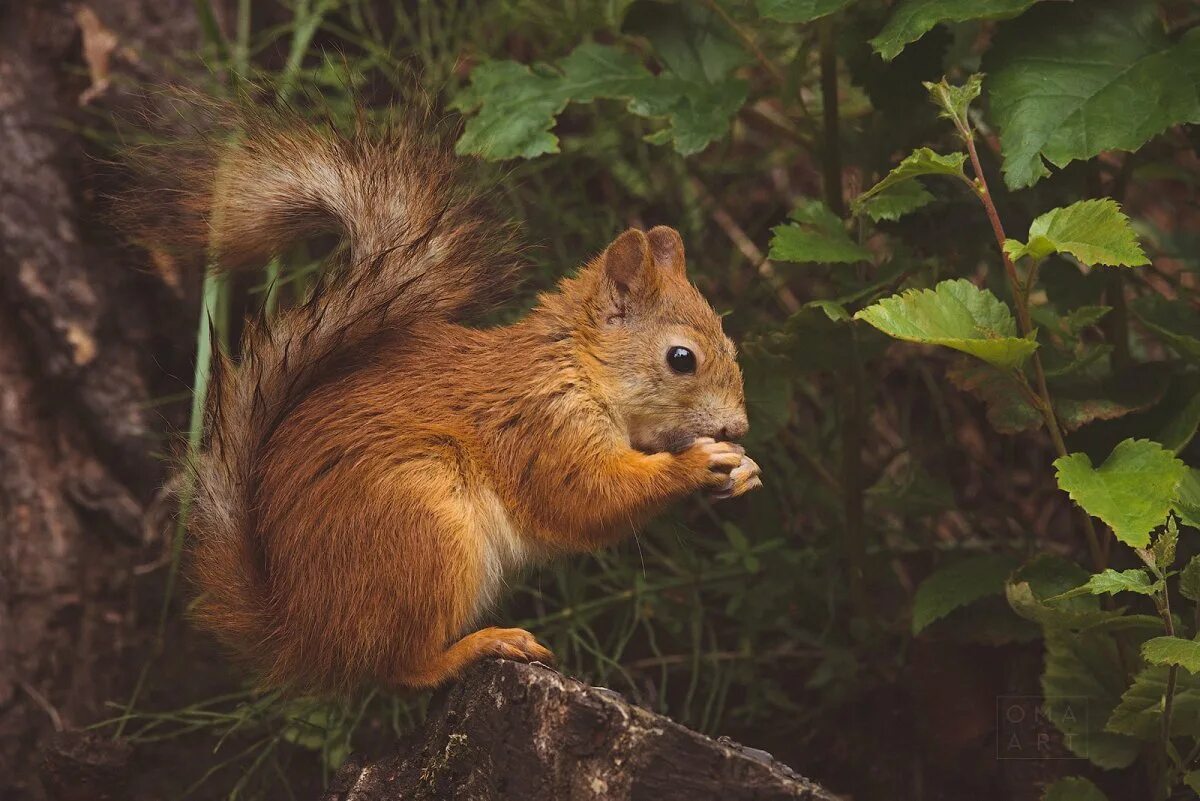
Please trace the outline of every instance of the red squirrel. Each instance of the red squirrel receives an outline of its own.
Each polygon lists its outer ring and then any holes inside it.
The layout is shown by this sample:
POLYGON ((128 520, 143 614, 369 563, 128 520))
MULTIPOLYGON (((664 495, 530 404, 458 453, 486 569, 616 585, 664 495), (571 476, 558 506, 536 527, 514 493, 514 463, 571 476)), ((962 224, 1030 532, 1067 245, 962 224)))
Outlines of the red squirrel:
POLYGON ((418 688, 437 686, 483 656, 549 661, 551 653, 524 629, 476 627, 515 570, 556 555, 592 551, 622 540, 668 503, 699 490, 727 499, 761 486, 759 468, 734 441, 747 432, 742 376, 719 317, 687 278, 682 238, 671 227, 627 230, 514 324, 471 328, 461 322, 511 276, 517 258, 510 227, 496 224, 448 151, 409 123, 343 132, 282 112, 242 112, 235 135, 213 140, 209 162, 186 174, 193 227, 173 233, 201 241, 224 270, 258 265, 296 240, 331 231, 344 238, 344 255, 301 304, 246 326, 239 364, 220 354, 214 364, 204 449, 193 465, 190 572, 200 591, 194 617, 254 668, 263 685, 326 693, 348 692, 363 684, 418 688))

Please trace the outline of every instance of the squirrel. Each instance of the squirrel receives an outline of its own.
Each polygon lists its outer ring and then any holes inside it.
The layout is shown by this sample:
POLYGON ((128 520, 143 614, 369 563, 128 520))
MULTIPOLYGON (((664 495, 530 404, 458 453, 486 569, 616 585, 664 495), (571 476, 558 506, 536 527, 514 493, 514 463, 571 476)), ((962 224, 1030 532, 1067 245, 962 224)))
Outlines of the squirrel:
POLYGON ((332 232, 343 240, 342 256, 303 301, 271 317, 246 321, 239 363, 220 353, 213 361, 202 451, 191 463, 190 572, 199 592, 192 615, 254 670, 262 686, 341 694, 368 683, 397 688, 434 688, 484 656, 548 662, 552 654, 525 629, 476 627, 512 574, 526 564, 615 544, 672 501, 699 490, 725 499, 761 486, 760 469, 735 442, 748 431, 742 376, 720 318, 687 278, 682 237, 670 227, 627 230, 512 325, 472 328, 467 322, 511 276, 520 260, 511 226, 497 224, 444 140, 414 123, 360 124, 351 133, 286 112, 237 111, 237 135, 211 139, 207 158, 181 173, 191 221, 171 233, 204 245, 223 270, 258 266, 293 242, 332 232))

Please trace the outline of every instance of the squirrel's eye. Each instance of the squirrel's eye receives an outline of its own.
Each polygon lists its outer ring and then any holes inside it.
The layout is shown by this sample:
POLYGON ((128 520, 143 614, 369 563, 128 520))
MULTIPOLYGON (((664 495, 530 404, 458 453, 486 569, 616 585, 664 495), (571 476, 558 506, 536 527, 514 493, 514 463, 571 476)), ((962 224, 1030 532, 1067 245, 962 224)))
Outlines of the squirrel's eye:
POLYGON ((674 346, 669 348, 666 356, 668 365, 674 372, 682 374, 690 374, 695 372, 696 368, 696 358, 694 354, 690 349, 680 346, 674 346))

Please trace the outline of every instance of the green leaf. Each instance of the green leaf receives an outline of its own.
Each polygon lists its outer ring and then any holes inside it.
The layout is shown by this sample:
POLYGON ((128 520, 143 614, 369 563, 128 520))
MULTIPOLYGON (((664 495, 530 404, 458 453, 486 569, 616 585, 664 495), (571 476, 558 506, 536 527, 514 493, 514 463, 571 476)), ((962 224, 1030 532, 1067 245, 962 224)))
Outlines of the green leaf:
POLYGON ((1070 597, 1050 604, 1043 599, 1064 593, 1086 581, 1090 575, 1076 563, 1047 555, 1042 555, 1031 561, 1015 572, 1005 591, 1010 607, 1023 618, 1038 623, 1045 629, 1087 630, 1123 619, 1120 610, 1102 610, 1097 598, 1091 595, 1070 597))
POLYGON ((731 119, 745 101, 747 85, 730 74, 747 59, 744 52, 721 21, 704 8, 646 3, 638 4, 626 17, 626 29, 651 39, 655 55, 666 68, 654 76, 635 56, 614 47, 593 43, 582 44, 555 66, 540 64, 532 68, 512 61, 485 62, 472 71, 470 85, 455 98, 453 106, 470 116, 455 149, 461 154, 479 155, 491 160, 520 157, 529 158, 560 151, 558 139, 550 132, 558 115, 572 102, 587 103, 603 98, 625 100, 630 112, 644 117, 665 118, 668 124, 657 137, 685 155, 697 152, 728 131, 731 119))
POLYGON ((1049 786, 1042 797, 1042 801, 1108 801, 1107 796, 1088 779, 1076 776, 1059 779, 1049 786))
POLYGON ((941 109, 939 116, 950 120, 962 131, 970 131, 970 123, 967 117, 970 105, 981 93, 983 75, 973 73, 962 86, 950 84, 944 77, 938 83, 926 82, 922 83, 929 92, 932 102, 941 109))
POLYGON ((763 17, 786 23, 804 23, 823 17, 840 10, 853 0, 757 0, 758 13, 763 17))
POLYGON ((656 58, 672 73, 684 81, 696 84, 716 84, 725 80, 731 72, 749 61, 746 50, 728 24, 703 4, 680 3, 670 4, 649 0, 633 3, 626 13, 621 27, 624 33, 642 36, 649 40, 656 58))
POLYGON ((1009 556, 988 554, 972 557, 940 569, 925 579, 915 593, 912 616, 912 633, 917 634, 933 622, 947 615, 954 610, 986 597, 1003 593, 1006 579, 1017 565, 1016 560, 1009 556))
MULTIPOLYGON (((1157 741, 1161 736, 1163 707, 1169 670, 1166 666, 1152 665, 1139 671, 1109 718, 1105 727, 1108 732, 1126 735, 1145 741, 1157 741)), ((1200 680, 1186 672, 1178 672, 1174 698, 1171 731, 1172 736, 1200 736, 1200 680)))
POLYGON ((1110 568, 1091 576, 1085 584, 1055 596, 1046 599, 1047 604, 1084 595, 1114 594, 1121 592, 1132 592, 1144 595, 1152 595, 1160 587, 1144 569, 1132 569, 1120 572, 1110 568))
POLYGON ((1180 482, 1173 507, 1175 512, 1184 524, 1200 529, 1200 469, 1194 468, 1189 468, 1180 482))
POLYGON ((1027 255, 1038 261, 1055 252, 1068 253, 1087 265, 1137 266, 1150 263, 1139 244, 1126 216, 1121 212, 1119 204, 1110 198, 1078 201, 1070 206, 1055 209, 1036 218, 1030 228, 1028 245, 1011 239, 1004 243, 1004 250, 1015 261, 1027 255))
POLYGON ((870 43, 884 59, 890 61, 900 53, 906 45, 918 39, 938 24, 962 22, 978 19, 994 19, 1018 15, 1038 0, 902 0, 896 7, 883 29, 870 43))
POLYGON ((1138 743, 1123 736, 1105 733, 1102 726, 1120 699, 1124 686, 1124 673, 1112 634, 1099 629, 1100 625, 1124 621, 1121 611, 1100 609, 1099 598, 1090 595, 1072 598, 1049 606, 1039 598, 1059 594, 1085 581, 1088 573, 1074 562, 1043 554, 1032 560, 1015 572, 1006 590, 1010 606, 1020 615, 1042 625, 1045 643, 1045 666, 1042 676, 1043 705, 1046 717, 1066 734, 1063 743, 1075 753, 1105 767, 1122 767, 1132 763, 1138 752, 1138 743), (1085 628, 1082 632, 1074 633, 1072 628, 1085 628))
POLYGON ((1200 673, 1200 642, 1169 636, 1160 636, 1147 641, 1142 645, 1142 656, 1148 663, 1156 665, 1173 665, 1182 667, 1194 674, 1200 673))
POLYGON ((1183 777, 1184 784, 1198 795, 1200 795, 1200 770, 1194 770, 1186 773, 1183 777))
POLYGON ((946 370, 946 376, 955 387, 974 396, 985 404, 987 420, 998 433, 1013 434, 1039 427, 1043 422, 1041 414, 1024 396, 1021 386, 1010 370, 1002 370, 974 359, 960 358, 946 370))
POLYGON ((513 61, 481 63, 471 72, 471 85, 455 99, 454 106, 463 112, 480 111, 468 121, 456 147, 457 153, 481 155, 490 160, 515 157, 532 158, 542 154, 558 152, 558 139, 549 132, 556 115, 564 109, 568 100, 559 89, 560 79, 556 76, 533 73, 529 68, 513 61))
POLYGON ((940 175, 957 177, 967 181, 962 167, 967 156, 963 153, 955 153, 947 155, 939 154, 927 148, 919 148, 909 155, 886 176, 871 188, 853 200, 852 209, 855 214, 859 214, 869 199, 902 183, 927 175, 940 175))
POLYGON ((1062 629, 1048 628, 1045 632, 1045 666, 1041 681, 1046 715, 1065 736, 1064 742, 1072 752, 1105 769, 1123 768, 1133 763, 1140 749, 1139 740, 1125 735, 1106 731, 1104 725, 1120 702, 1125 686, 1124 671, 1113 636, 1101 633, 1073 633, 1062 629))
POLYGON ((919 180, 914 179, 894 185, 868 198, 857 207, 857 214, 866 214, 873 222, 888 221, 897 221, 903 216, 926 205, 934 200, 934 196, 926 190, 919 180))
POLYGON ((870 252, 852 240, 846 231, 843 222, 820 201, 806 201, 791 213, 792 224, 774 227, 768 258, 775 261, 825 263, 852 263, 869 260, 871 256, 870 252))
POLYGON ((1165 527, 1156 538, 1150 552, 1153 563, 1159 570, 1164 572, 1170 569, 1175 561, 1178 538, 1178 528, 1173 517, 1169 517, 1165 527))
POLYGON ((1179 585, 1180 593, 1185 597, 1194 601, 1200 601, 1200 555, 1192 557, 1180 574, 1179 585))
POLYGON ((1003 26, 984 62, 991 116, 999 129, 1005 180, 1012 189, 1029 186, 1048 174, 1043 159, 1061 168, 1077 159, 1089 159, 1108 149, 1136 150, 1149 139, 1178 123, 1200 121, 1200 99, 1194 72, 1189 77, 1185 65, 1195 64, 1200 38, 1195 29, 1174 46, 1167 40, 1155 3, 1144 0, 1095 0, 1085 3, 1045 3, 1003 26))
POLYGON ((1067 335, 1071 337, 1077 336, 1082 330, 1096 324, 1110 312, 1112 308, 1108 306, 1086 305, 1074 309, 1062 318, 1064 329, 1067 335))
POLYGON ((1149 544, 1149 532, 1164 521, 1186 470, 1185 465, 1157 443, 1146 440, 1127 439, 1118 444, 1100 468, 1095 468, 1086 454, 1076 453, 1061 457, 1054 462, 1059 486, 1089 514, 1099 518, 1111 526, 1118 539, 1132 547, 1144 547, 1149 544))
POLYGON ((692 3, 667 4, 644 0, 634 4, 626 13, 622 29, 626 33, 642 36, 649 40, 656 58, 665 68, 654 80, 643 85, 630 98, 629 111, 642 116, 667 118, 671 126, 662 138, 669 138, 678 152, 684 155, 696 153, 728 132, 731 119, 746 101, 747 83, 732 76, 733 71, 747 62, 749 57, 728 24, 704 5, 692 3))
POLYGON ((980 289, 964 279, 940 282, 933 290, 912 290, 885 299, 858 312, 854 319, 862 319, 890 336, 907 341, 945 346, 968 353, 1001 368, 1017 368, 1038 346, 1032 339, 1017 338, 1015 322, 1007 307, 990 292, 980 289))
POLYGON ((1156 409, 1162 416, 1151 438, 1176 454, 1180 453, 1193 439, 1200 428, 1200 375, 1195 374, 1176 375, 1169 392, 1162 402, 1156 409))
MULTIPOLYGON (((1062 369, 1046 371, 1056 414, 1060 424, 1069 431, 1075 431, 1092 422, 1120 418, 1149 408, 1164 398, 1170 381, 1170 374, 1161 364, 1151 363, 1135 365, 1118 373, 1096 378, 1081 372, 1086 363, 1086 359, 1062 369)), ((951 366, 945 374, 954 386, 973 395, 985 403, 988 420, 998 432, 1011 434, 1036 428, 1042 424, 1041 416, 1027 398, 1016 377, 1009 371, 999 370, 988 365, 964 359, 951 366)))
POLYGON ((1190 303, 1180 300, 1171 300, 1157 294, 1148 294, 1134 301, 1132 308, 1138 319, 1157 335, 1168 345, 1188 360, 1200 360, 1200 309, 1190 303))

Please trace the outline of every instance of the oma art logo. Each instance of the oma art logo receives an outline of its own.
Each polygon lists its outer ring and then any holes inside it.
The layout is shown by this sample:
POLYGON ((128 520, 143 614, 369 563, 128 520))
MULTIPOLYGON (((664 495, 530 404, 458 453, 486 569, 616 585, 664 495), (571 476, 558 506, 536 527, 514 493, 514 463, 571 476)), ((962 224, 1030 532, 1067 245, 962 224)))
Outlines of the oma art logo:
POLYGON ((996 746, 998 759, 1077 759, 1076 753, 1086 753, 1089 727, 1087 697, 1069 696, 1044 697, 1040 696, 998 696, 997 701, 997 733, 996 746))

